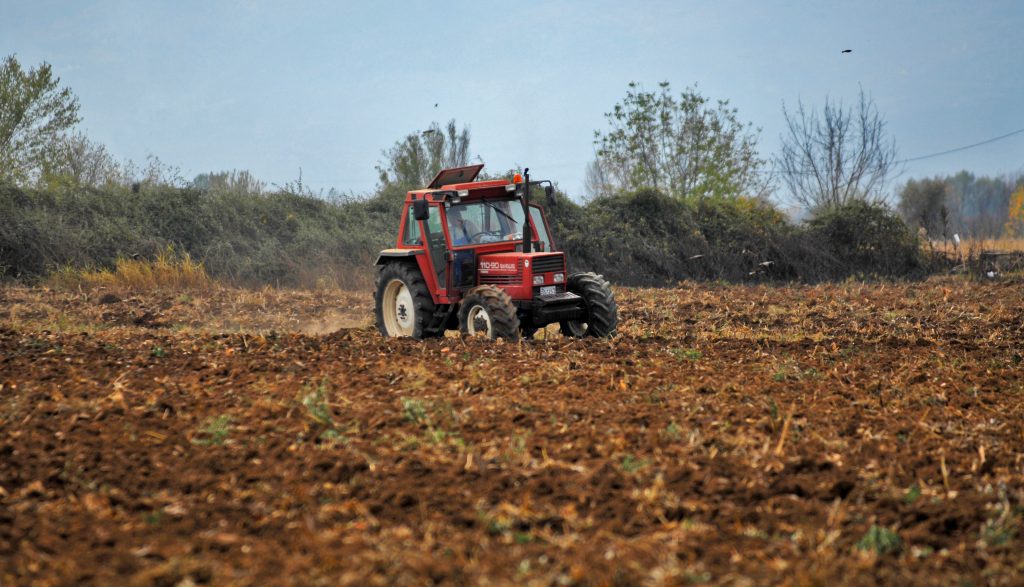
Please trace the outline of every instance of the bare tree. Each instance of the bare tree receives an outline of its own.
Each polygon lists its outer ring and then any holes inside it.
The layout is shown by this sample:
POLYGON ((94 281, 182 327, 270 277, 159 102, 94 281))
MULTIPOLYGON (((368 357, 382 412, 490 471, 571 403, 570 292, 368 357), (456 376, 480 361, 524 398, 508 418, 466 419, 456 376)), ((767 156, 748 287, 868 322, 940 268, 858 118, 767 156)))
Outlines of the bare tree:
POLYGON ((595 198, 611 194, 614 190, 614 185, 611 181, 599 160, 595 159, 587 165, 584 180, 584 185, 585 193, 591 198, 595 198))
POLYGON ((887 135, 886 124, 871 99, 861 90, 856 110, 844 108, 843 104, 827 98, 821 116, 815 111, 808 111, 800 100, 794 113, 782 105, 789 132, 782 137, 783 144, 781 154, 776 157, 776 167, 796 202, 810 209, 816 209, 840 206, 856 200, 885 201, 885 185, 897 172, 897 151, 894 140, 887 135))
POLYGON ((184 178, 179 167, 164 163, 155 155, 151 154, 146 157, 145 165, 137 164, 131 160, 126 160, 121 167, 123 179, 132 183, 133 191, 143 186, 166 186, 182 188, 188 186, 190 182, 184 178))
POLYGON ((258 180, 249 170, 230 170, 232 171, 211 172, 197 175, 195 179, 191 182, 194 187, 215 192, 230 192, 249 195, 262 195, 266 190, 265 182, 258 180))

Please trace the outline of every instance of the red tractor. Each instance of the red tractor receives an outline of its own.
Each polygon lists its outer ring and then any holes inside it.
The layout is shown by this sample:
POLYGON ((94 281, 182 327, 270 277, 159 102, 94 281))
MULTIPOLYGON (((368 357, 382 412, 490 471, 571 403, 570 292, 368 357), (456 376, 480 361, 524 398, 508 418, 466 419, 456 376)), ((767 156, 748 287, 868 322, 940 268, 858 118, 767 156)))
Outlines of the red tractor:
POLYGON ((550 181, 529 181, 529 170, 511 180, 474 181, 483 164, 441 170, 427 188, 410 191, 406 196, 396 247, 382 251, 377 259, 378 272, 375 295, 376 326, 384 336, 426 338, 443 336, 446 330, 458 328, 463 334, 507 339, 530 338, 539 328, 558 322, 563 334, 574 337, 612 337, 617 325, 617 307, 607 280, 593 272, 567 275, 565 254, 557 250, 542 207, 529 201, 531 188, 540 184, 550 200, 553 188, 550 181))

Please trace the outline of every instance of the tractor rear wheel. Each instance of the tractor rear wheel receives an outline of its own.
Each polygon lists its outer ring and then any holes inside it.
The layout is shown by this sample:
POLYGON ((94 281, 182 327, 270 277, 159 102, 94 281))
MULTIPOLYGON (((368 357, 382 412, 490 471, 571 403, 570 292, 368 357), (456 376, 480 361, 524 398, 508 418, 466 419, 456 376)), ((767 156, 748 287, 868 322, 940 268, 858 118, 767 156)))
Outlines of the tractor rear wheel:
POLYGON ((569 276, 567 283, 567 291, 577 294, 583 298, 587 312, 587 317, 581 321, 569 320, 560 322, 560 329, 563 335, 577 338, 588 337, 610 337, 614 335, 618 320, 616 303, 609 284, 601 275, 590 273, 577 273, 569 276))
POLYGON ((464 335, 485 337, 490 339, 503 338, 515 341, 519 336, 519 322, 515 307, 508 294, 499 288, 489 285, 482 285, 469 290, 461 302, 459 313, 460 330, 464 335))
POLYGON ((395 262, 386 264, 379 269, 376 282, 375 301, 375 312, 376 326, 383 336, 396 337, 409 337, 421 339, 438 335, 433 327, 435 306, 422 276, 417 268, 409 263, 395 262))

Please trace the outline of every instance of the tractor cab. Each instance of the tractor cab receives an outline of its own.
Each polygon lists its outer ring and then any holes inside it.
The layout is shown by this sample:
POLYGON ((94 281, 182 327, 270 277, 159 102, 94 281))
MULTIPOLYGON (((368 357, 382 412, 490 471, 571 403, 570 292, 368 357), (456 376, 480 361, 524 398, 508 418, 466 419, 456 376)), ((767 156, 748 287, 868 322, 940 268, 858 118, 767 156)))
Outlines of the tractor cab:
POLYGON ((378 282, 378 326, 385 335, 421 337, 440 334, 449 328, 458 328, 470 334, 516 338, 519 334, 530 335, 538 328, 552 322, 577 323, 577 332, 586 332, 587 302, 569 287, 564 253, 557 251, 543 208, 529 199, 533 188, 542 186, 550 201, 552 190, 551 181, 529 181, 529 169, 511 179, 475 181, 483 164, 442 170, 426 188, 407 192, 396 247, 382 251, 377 260, 381 276, 389 272, 387 283, 378 282), (418 274, 422 286, 408 283, 400 276, 389 275, 401 270, 418 274), (487 309, 474 305, 485 293, 487 309), (462 315, 466 311, 473 315, 468 318, 462 315))

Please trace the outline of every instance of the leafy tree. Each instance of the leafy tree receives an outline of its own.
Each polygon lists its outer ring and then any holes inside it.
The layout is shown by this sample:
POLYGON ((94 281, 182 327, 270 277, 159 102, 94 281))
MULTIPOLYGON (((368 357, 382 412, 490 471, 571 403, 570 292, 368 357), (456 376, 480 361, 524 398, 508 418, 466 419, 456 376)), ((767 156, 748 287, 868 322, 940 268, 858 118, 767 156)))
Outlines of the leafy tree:
POLYGON ((107 150, 105 146, 90 140, 84 133, 74 133, 60 138, 43 161, 41 178, 43 186, 71 185, 98 188, 110 185, 115 185, 128 183, 122 167, 107 150))
POLYGON ((897 168, 897 150, 894 141, 886 133, 886 123, 871 100, 861 90, 856 110, 845 108, 842 103, 827 98, 821 114, 806 109, 802 101, 798 101, 797 110, 791 111, 782 104, 788 132, 782 137, 783 144, 781 153, 776 159, 777 168, 796 202, 810 209, 830 208, 844 205, 854 201, 883 201, 885 185, 897 168))
POLYGON ((913 180, 908 181, 900 192, 898 210, 905 221, 909 224, 924 228, 927 234, 933 238, 941 235, 944 239, 951 236, 950 215, 947 200, 949 188, 946 182, 940 178, 913 180))
POLYGON ((668 82, 661 82, 657 92, 645 91, 632 81, 623 101, 605 115, 610 127, 606 132, 595 131, 596 160, 588 167, 587 186, 595 197, 621 190, 658 189, 675 197, 694 196, 698 198, 709 196, 763 195, 769 185, 759 174, 765 163, 757 154, 757 131, 739 121, 735 110, 726 99, 713 103, 694 88, 687 88, 676 99, 668 82))
POLYGON ((443 129, 435 122, 425 131, 412 133, 396 143, 390 150, 383 152, 386 162, 378 164, 377 168, 381 186, 396 185, 406 188, 426 187, 440 169, 467 165, 469 160, 470 132, 465 126, 460 132, 453 118, 443 129))
POLYGON ((67 88, 59 88, 60 79, 54 76, 50 65, 44 61, 39 67, 25 71, 14 55, 9 55, 0 65, 0 180, 24 182, 38 178, 46 159, 58 146, 62 137, 72 127, 79 122, 77 97, 67 88))

